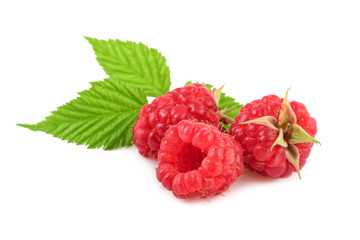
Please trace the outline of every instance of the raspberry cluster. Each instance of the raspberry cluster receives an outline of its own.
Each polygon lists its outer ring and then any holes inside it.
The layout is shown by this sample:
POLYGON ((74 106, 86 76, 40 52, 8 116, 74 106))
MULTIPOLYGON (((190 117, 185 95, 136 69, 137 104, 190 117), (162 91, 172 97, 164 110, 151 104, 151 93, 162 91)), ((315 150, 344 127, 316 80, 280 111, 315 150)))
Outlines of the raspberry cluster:
POLYGON ((269 95, 249 103, 243 107, 232 98, 221 92, 223 87, 210 90, 211 85, 195 83, 170 91, 170 72, 165 59, 157 50, 140 43, 124 42, 117 40, 104 41, 86 37, 92 45, 100 63, 110 77, 101 82, 93 82, 90 89, 79 93, 79 97, 60 107, 44 120, 36 124, 16 124, 31 130, 45 132, 72 143, 83 144, 91 148, 102 148, 109 150, 126 147, 134 143, 141 155, 158 161, 156 175, 161 184, 179 198, 204 198, 220 194, 228 189, 243 173, 245 168, 265 176, 276 178, 290 177, 295 171, 300 177, 300 171, 304 166, 314 144, 319 142, 314 138, 317 132, 317 124, 315 119, 311 117, 304 104, 294 101, 289 103, 286 92, 284 99, 274 95, 269 95), (113 78, 117 73, 129 75, 123 79, 113 78), (107 55, 115 57, 109 66, 107 55), (147 97, 157 97, 148 105, 147 97))
POLYGON ((225 116, 227 123, 232 123, 228 133, 218 122, 224 120, 224 115, 217 105, 218 99, 203 84, 193 84, 171 91, 157 98, 150 104, 144 105, 133 128, 134 142, 141 155, 158 160, 158 166, 156 172, 157 178, 166 189, 173 192, 176 197, 184 199, 193 198, 203 198, 217 195, 227 190, 244 172, 244 167, 265 176, 276 178, 282 178, 290 176, 293 172, 297 172, 300 178, 300 170, 304 165, 314 143, 320 143, 313 138, 317 132, 316 120, 310 116, 304 104, 295 101, 289 102, 286 95, 284 99, 274 95, 269 95, 249 103, 244 106, 234 120, 225 116))

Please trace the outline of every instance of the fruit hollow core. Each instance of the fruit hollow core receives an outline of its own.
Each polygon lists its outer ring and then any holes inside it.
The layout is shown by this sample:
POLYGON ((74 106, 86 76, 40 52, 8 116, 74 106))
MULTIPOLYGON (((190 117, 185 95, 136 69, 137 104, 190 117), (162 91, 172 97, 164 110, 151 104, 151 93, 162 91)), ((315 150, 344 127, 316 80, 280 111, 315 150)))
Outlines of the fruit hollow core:
POLYGON ((192 170, 196 170, 200 167, 202 160, 206 157, 207 153, 203 152, 202 151, 202 150, 194 146, 190 143, 184 143, 181 147, 181 151, 177 154, 178 160, 178 164, 177 168, 179 172, 187 172, 192 170))

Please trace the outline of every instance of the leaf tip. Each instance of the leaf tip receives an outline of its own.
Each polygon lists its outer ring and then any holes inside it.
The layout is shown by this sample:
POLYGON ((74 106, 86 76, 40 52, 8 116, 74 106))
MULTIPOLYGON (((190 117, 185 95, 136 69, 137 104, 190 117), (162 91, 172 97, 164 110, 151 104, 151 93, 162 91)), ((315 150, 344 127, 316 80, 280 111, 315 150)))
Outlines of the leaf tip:
POLYGON ((189 82, 186 82, 184 86, 186 86, 192 84, 192 81, 187 81, 189 82))
POLYGON ((93 38, 87 36, 83 36, 86 40, 91 41, 93 38))
POLYGON ((92 45, 93 45, 97 39, 95 38, 90 37, 86 36, 82 36, 92 45))
POLYGON ((26 128, 32 130, 34 130, 34 127, 33 129, 34 125, 28 124, 15 124, 18 126, 26 128))

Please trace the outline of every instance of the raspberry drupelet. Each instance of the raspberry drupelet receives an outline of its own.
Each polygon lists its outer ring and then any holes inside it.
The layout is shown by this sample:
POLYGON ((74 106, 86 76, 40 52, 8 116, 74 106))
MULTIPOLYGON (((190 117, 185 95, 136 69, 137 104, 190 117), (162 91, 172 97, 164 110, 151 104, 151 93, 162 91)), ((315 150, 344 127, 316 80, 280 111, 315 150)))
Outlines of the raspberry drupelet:
POLYGON ((281 177, 281 178, 290 176, 294 172, 298 172, 300 178, 299 170, 304 166, 314 144, 319 142, 314 139, 317 132, 317 123, 315 119, 311 117, 304 104, 296 101, 288 102, 287 97, 288 93, 287 91, 285 98, 280 98, 275 95, 269 95, 249 103, 243 107, 230 128, 230 134, 235 136, 235 140, 242 144, 244 152, 243 156, 245 167, 264 175, 276 178, 281 177))
POLYGON ((242 159, 242 147, 229 135, 220 131, 218 128, 211 125, 188 120, 184 120, 176 125, 170 127, 162 140, 158 156, 159 164, 156 172, 158 179, 166 189, 172 191, 175 196, 182 199, 193 198, 201 198, 213 196, 222 193, 228 189, 244 171, 244 167, 242 159))
POLYGON ((182 120, 187 119, 193 119, 197 121, 211 124, 215 126, 219 126, 219 118, 216 112, 217 110, 217 104, 207 88, 204 85, 195 83, 168 92, 162 96, 155 98, 152 103, 144 105, 141 109, 137 120, 133 128, 134 143, 138 149, 140 154, 146 157, 152 158, 156 158, 160 145, 161 140, 164 136, 166 131, 171 125, 175 125, 182 120))

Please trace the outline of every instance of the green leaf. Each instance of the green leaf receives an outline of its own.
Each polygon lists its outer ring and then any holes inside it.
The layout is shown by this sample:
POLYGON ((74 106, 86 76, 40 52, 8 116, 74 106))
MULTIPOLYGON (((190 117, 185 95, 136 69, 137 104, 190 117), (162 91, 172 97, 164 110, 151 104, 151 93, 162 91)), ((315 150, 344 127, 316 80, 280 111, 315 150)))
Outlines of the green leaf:
MULTIPOLYGON (((235 101, 235 99, 231 97, 226 95, 225 93, 221 92, 220 100, 218 106, 222 111, 225 114, 229 117, 233 119, 239 114, 240 110, 243 105, 235 101)), ((208 88, 208 89, 210 93, 213 88, 213 85, 202 83, 203 84, 208 88)), ((193 83, 190 81, 185 84, 186 85, 193 83)), ((225 127, 228 127, 226 124, 225 127)))
POLYGON ((158 97, 168 92, 171 84, 170 77, 170 70, 166 64, 166 60, 164 56, 154 48, 150 48, 144 44, 127 41, 123 42, 119 40, 100 40, 93 38, 85 37, 93 47, 98 61, 106 73, 111 77, 121 78, 122 83, 127 85, 139 87, 143 89, 147 96, 158 97))
POLYGON ((140 109, 147 101, 145 93, 139 88, 123 85, 119 79, 105 79, 104 81, 94 82, 91 83, 92 87, 88 90, 79 93, 80 96, 64 105, 60 107, 43 121, 33 125, 25 124, 17 124, 20 126, 36 131, 42 131, 72 143, 80 144, 84 144, 91 148, 98 148, 102 147, 106 150, 110 150, 125 146, 131 146, 133 137, 132 132, 132 128, 137 118, 140 109))
POLYGON ((219 106, 225 114, 229 117, 233 119, 239 114, 240 110, 243 105, 242 105, 235 101, 235 99, 231 97, 226 95, 227 94, 222 93, 220 98, 219 105, 219 106))

